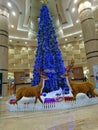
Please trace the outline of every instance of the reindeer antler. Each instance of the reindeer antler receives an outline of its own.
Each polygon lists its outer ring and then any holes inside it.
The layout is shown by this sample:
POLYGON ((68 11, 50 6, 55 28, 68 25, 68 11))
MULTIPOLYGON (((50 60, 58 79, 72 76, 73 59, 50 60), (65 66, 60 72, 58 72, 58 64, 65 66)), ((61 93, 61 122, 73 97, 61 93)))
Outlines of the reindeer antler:
POLYGON ((73 67, 75 62, 74 59, 72 59, 70 64, 66 67, 66 71, 69 72, 73 67))
POLYGON ((45 72, 40 71, 40 70, 37 66, 36 68, 37 72, 41 75, 45 75, 45 72))
POLYGON ((66 67, 66 70, 67 72, 61 75, 61 77, 65 77, 69 75, 68 71, 69 72, 71 72, 69 71, 73 68, 74 64, 74 60, 72 59, 70 64, 66 67))

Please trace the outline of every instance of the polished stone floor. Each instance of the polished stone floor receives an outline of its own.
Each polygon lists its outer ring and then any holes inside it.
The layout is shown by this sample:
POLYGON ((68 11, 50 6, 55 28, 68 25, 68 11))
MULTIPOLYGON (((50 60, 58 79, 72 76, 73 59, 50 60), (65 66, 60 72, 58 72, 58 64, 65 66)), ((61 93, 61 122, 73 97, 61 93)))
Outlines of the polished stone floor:
POLYGON ((9 112, 6 107, 6 102, 8 99, 8 97, 0 99, 0 130, 98 130, 98 104, 86 107, 77 108, 69 110, 50 111, 30 112, 9 112))

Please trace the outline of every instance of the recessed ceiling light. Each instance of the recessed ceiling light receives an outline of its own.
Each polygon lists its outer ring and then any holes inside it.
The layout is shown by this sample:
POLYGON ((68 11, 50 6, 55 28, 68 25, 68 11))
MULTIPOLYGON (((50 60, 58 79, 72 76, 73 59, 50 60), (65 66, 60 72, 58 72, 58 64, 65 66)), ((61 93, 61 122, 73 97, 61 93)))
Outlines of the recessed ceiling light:
POLYGON ((79 0, 74 0, 74 4, 76 4, 78 1, 79 0))
POLYGON ((27 44, 27 42, 24 43, 27 44))
POLYGON ((66 48, 65 44, 63 47, 64 48, 66 48))
POLYGON ((12 42, 12 40, 9 40, 9 42, 12 42))
POLYGON ((28 48, 28 50, 31 50, 31 48, 28 48))
POLYGON ((11 15, 16 16, 16 13, 14 12, 11 13, 13 14, 11 15))
POLYGON ((68 39, 65 39, 65 41, 68 41, 68 39))
POLYGON ((75 12, 75 8, 72 8, 72 12, 75 12))
POLYGON ((11 25, 11 28, 14 28, 14 25, 11 25))
POLYGON ((68 43, 68 47, 71 47, 73 45, 69 44, 68 43))
POLYGON ((12 4, 9 2, 6 4, 10 7, 12 7, 12 4))
POLYGON ((81 37, 82 37, 81 33, 80 36, 81 37))
POLYGON ((79 20, 76 20, 76 23, 79 23, 79 20))
POLYGON ((25 51, 27 49, 24 47, 23 46, 22 51, 25 51))

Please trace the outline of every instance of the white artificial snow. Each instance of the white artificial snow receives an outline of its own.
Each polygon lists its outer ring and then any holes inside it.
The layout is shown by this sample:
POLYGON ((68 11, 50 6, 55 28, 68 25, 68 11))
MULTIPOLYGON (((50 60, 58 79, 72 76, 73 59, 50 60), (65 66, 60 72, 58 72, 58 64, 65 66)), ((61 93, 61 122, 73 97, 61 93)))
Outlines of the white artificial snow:
POLYGON ((98 103, 98 97, 90 98, 88 98, 86 94, 81 93, 77 94, 76 99, 76 101, 74 101, 69 100, 69 101, 67 100, 66 102, 64 98, 67 97, 71 97, 73 96, 71 92, 68 94, 64 94, 63 96, 62 91, 62 89, 59 89, 59 90, 46 94, 46 96, 41 96, 41 97, 44 102, 45 98, 51 98, 55 99, 61 97, 63 100, 60 102, 55 102, 43 103, 43 104, 38 100, 36 104, 34 104, 35 97, 30 97, 32 98, 23 97, 19 102, 18 100, 18 104, 10 104, 10 100, 12 99, 16 99, 15 98, 14 94, 7 102, 6 105, 7 105, 7 109, 10 111, 14 111, 12 112, 19 111, 37 111, 52 110, 63 110, 75 108, 85 106, 96 104, 98 103), (58 94, 61 96, 56 95, 58 94))

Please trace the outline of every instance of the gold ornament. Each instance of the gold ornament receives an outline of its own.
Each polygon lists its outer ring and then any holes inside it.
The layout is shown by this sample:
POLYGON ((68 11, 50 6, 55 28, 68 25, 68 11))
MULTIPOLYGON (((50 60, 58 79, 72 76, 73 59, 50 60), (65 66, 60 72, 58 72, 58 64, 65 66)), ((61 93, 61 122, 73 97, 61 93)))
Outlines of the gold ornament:
POLYGON ((46 0, 41 0, 39 1, 43 4, 47 4, 49 2, 46 0))

